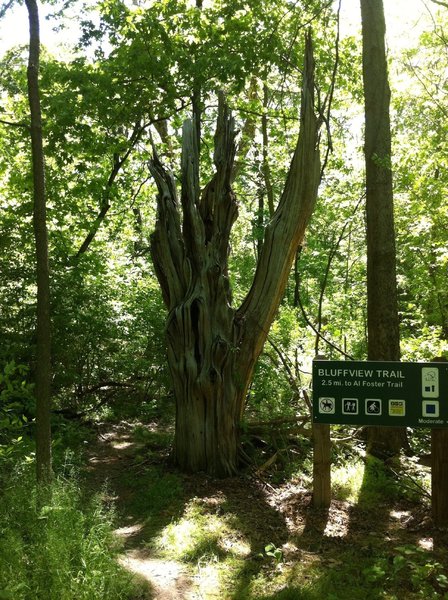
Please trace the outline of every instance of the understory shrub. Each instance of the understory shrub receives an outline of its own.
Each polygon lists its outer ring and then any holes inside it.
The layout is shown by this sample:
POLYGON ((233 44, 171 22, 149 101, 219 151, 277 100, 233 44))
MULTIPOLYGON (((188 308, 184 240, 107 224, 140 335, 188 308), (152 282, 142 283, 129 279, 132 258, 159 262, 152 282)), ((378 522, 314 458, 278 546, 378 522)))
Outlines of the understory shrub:
POLYGON ((77 481, 58 478, 53 482, 46 502, 38 501, 32 467, 29 465, 15 471, 4 484, 0 499, 0 600, 13 600, 112 600, 136 598, 136 581, 115 561, 119 548, 113 534, 113 509, 104 506, 98 494, 84 502, 77 481))

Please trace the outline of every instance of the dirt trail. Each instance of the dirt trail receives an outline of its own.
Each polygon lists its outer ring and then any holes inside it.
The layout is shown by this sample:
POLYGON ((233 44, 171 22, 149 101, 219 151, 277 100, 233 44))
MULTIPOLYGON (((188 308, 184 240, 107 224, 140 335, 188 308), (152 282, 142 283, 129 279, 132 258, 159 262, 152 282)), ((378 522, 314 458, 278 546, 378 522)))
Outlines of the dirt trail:
POLYGON ((142 445, 132 440, 132 430, 136 425, 124 422, 118 425, 104 424, 99 426, 97 441, 90 446, 88 453, 87 483, 94 492, 104 490, 106 500, 114 503, 117 508, 119 525, 115 532, 124 542, 125 552, 118 558, 121 565, 144 580, 147 584, 148 590, 144 596, 140 596, 138 600, 198 600, 202 597, 196 593, 194 583, 187 574, 183 565, 175 561, 166 561, 153 557, 146 544, 145 523, 133 508, 133 503, 135 491, 128 485, 130 473, 134 473, 136 478, 140 475, 134 458, 142 445))
MULTIPOLYGON (((221 514, 223 501, 227 502, 232 512, 241 517, 245 535, 252 551, 247 564, 252 565, 256 571, 262 564, 256 556, 265 546, 268 541, 280 546, 287 541, 289 533, 285 517, 259 483, 244 476, 221 480, 214 480, 204 474, 184 476, 172 469, 168 462, 166 445, 162 444, 157 426, 145 425, 140 427, 147 433, 155 433, 152 445, 153 453, 148 453, 148 444, 136 442, 132 432, 137 424, 123 422, 119 424, 103 424, 98 427, 98 438, 89 448, 87 483, 94 492, 102 491, 105 501, 113 502, 117 509, 119 523, 115 533, 123 539, 125 549, 119 560, 124 567, 145 580, 150 588, 143 599, 168 600, 209 600, 222 598, 218 588, 197 565, 192 563, 192 568, 174 560, 165 560, 152 549, 154 539, 171 523, 181 518, 190 501, 200 504, 211 517, 221 514), (167 490, 172 496, 165 501, 162 490, 156 498, 153 493, 154 482, 171 475, 181 484, 173 499, 172 490, 167 490)), ((303 489, 295 490, 302 498, 303 489)), ((291 548, 291 559, 297 549, 291 548)), ((286 545, 285 554, 289 552, 286 545)))
MULTIPOLYGON (((303 571, 302 579, 294 585, 306 585, 307 569, 318 566, 324 577, 329 568, 342 569, 344 562, 354 555, 368 557, 375 552, 380 556, 392 556, 396 547, 411 544, 431 551, 435 532, 428 517, 428 509, 420 503, 379 499, 373 508, 368 506, 371 475, 364 475, 357 503, 334 499, 328 511, 316 511, 311 508, 311 492, 298 479, 273 486, 259 477, 248 474, 225 480, 214 480, 204 475, 184 476, 173 470, 168 461, 166 432, 158 430, 157 425, 141 425, 144 441, 140 443, 133 433, 136 424, 123 422, 118 424, 103 424, 98 427, 98 438, 89 448, 87 482, 93 492, 103 491, 104 497, 116 505, 118 516, 117 536, 123 538, 124 550, 119 559, 123 566, 147 583, 148 591, 134 600, 210 600, 218 598, 258 597, 245 594, 255 577, 262 576, 268 580, 277 573, 275 563, 260 559, 268 541, 281 550, 282 560, 281 568, 293 571, 295 565, 300 564, 303 571), (202 554, 187 564, 173 560, 164 560, 155 542, 170 524, 180 522, 191 504, 202 509, 201 515, 212 522, 222 515, 234 515, 234 538, 225 540, 225 533, 221 532, 220 545, 213 549, 214 554, 224 559, 230 550, 224 544, 237 544, 241 537, 249 549, 243 561, 244 569, 235 575, 231 596, 223 596, 218 583, 209 585, 198 567, 202 554)), ((436 556, 441 562, 446 559, 444 550, 436 556)), ((446 548, 446 537, 437 544, 442 549, 446 548)))

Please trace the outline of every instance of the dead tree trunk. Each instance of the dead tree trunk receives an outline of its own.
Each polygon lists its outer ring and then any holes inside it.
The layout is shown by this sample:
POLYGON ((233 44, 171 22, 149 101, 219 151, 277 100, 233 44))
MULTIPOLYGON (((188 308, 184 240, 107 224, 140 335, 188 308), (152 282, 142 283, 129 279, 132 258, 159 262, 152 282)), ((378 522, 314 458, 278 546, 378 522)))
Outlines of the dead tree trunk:
POLYGON ((237 471, 239 442, 239 425, 254 367, 283 294, 296 249, 301 242, 315 203, 320 173, 318 142, 318 121, 313 110, 314 68, 311 38, 307 37, 300 135, 280 203, 266 231, 263 247, 251 290, 238 310, 233 309, 228 273, 229 240, 232 226, 237 217, 237 202, 231 187, 235 153, 234 121, 222 96, 220 100, 214 152, 215 175, 201 192, 199 188, 199 165, 197 128, 191 120, 184 124, 182 158, 182 189, 179 203, 173 177, 154 156, 150 166, 158 188, 158 212, 156 226, 151 242, 152 258, 168 311, 166 328, 169 364, 176 398, 175 456, 180 468, 189 471, 204 471, 217 476, 231 475, 237 471))

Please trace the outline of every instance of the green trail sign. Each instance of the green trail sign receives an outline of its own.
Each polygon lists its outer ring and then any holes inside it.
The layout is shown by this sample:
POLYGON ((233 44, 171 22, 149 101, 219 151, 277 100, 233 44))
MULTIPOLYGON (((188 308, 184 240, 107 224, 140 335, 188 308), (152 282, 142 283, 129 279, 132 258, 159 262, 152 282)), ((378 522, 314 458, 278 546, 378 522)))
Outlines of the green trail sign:
POLYGON ((314 423, 385 426, 434 427, 448 427, 448 364, 443 362, 425 363, 364 361, 338 361, 316 360, 313 363, 313 419, 314 423))

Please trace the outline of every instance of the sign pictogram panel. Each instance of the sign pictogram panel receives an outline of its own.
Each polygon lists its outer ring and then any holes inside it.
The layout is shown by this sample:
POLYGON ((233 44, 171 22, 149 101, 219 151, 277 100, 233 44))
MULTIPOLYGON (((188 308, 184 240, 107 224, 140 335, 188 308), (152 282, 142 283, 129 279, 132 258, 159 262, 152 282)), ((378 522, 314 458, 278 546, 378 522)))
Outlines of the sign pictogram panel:
POLYGON ((439 372, 438 367, 423 367, 422 370, 422 397, 427 398, 439 398, 439 372))
POLYGON ((367 415, 371 415, 380 416, 382 413, 382 400, 380 399, 366 399, 365 402, 365 412, 367 415))
POLYGON ((404 400, 393 399, 389 399, 388 403, 389 407, 388 408, 388 412, 389 416, 396 417, 404 417, 406 414, 406 401, 404 400))
POLYGON ((342 401, 342 413, 344 414, 353 415, 357 415, 359 411, 358 412, 358 408, 359 400, 356 398, 343 398, 342 401))
POLYGON ((364 425, 424 427, 448 427, 448 363, 426 363, 363 361, 337 361, 315 360, 313 364, 313 422, 326 423, 364 425))
POLYGON ((335 398, 329 397, 323 397, 319 398, 319 412, 322 414, 334 414, 335 412, 335 398))

